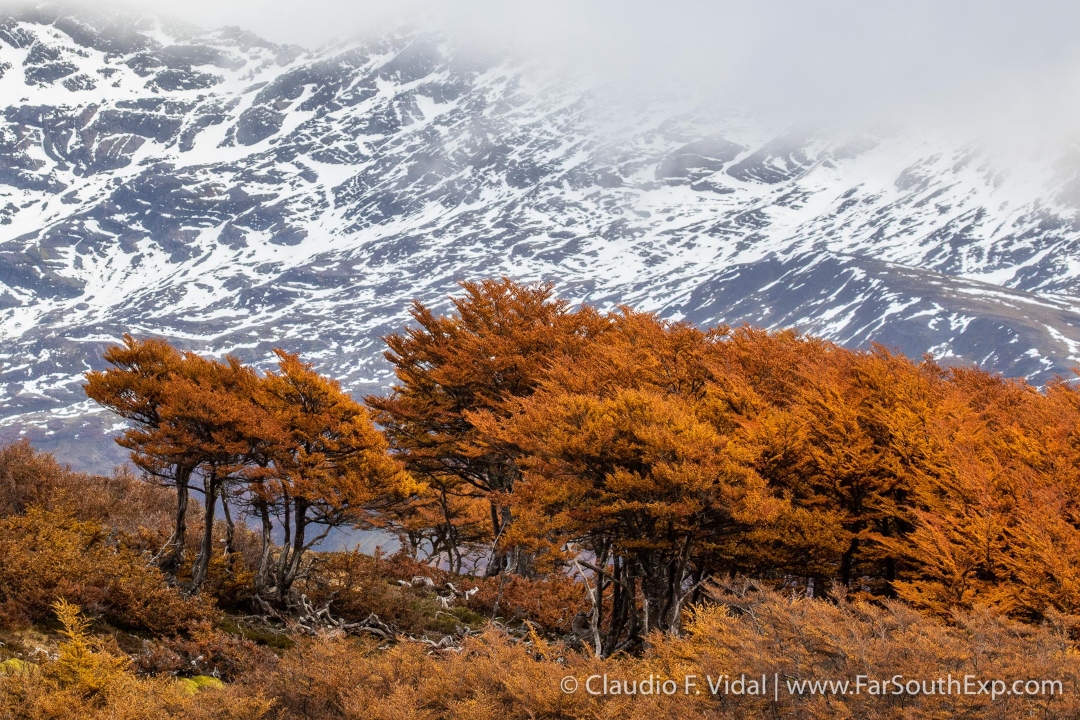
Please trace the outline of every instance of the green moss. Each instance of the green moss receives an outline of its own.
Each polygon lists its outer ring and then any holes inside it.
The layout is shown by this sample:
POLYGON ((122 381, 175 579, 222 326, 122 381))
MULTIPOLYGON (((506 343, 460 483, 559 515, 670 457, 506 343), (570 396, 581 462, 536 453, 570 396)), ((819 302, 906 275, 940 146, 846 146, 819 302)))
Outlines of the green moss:
POLYGON ((223 688, 225 684, 219 679, 211 676, 200 675, 189 678, 201 690, 223 688))
POLYGON ((450 612, 464 624, 474 628, 482 626, 486 624, 487 618, 481 615, 469 608, 464 606, 453 607, 450 612))
POLYGON ((180 691, 189 695, 194 695, 200 690, 199 685, 194 680, 187 678, 181 678, 177 680, 180 691))
POLYGON ((432 603, 428 613, 427 629, 436 631, 445 634, 453 634, 463 627, 475 629, 484 625, 487 619, 468 608, 463 606, 452 607, 448 610, 439 610, 437 606, 432 603))
POLYGON ((450 613, 444 612, 431 619, 429 626, 430 629, 443 634, 453 634, 461 627, 461 623, 450 613))
POLYGON ((288 650, 296 643, 287 635, 269 628, 262 628, 239 624, 233 619, 227 618, 219 624, 220 629, 227 633, 244 638, 261 645, 281 650, 288 650))
POLYGON ((204 675, 199 675, 188 678, 178 678, 176 681, 182 693, 193 695, 204 690, 223 688, 224 684, 220 679, 204 675))

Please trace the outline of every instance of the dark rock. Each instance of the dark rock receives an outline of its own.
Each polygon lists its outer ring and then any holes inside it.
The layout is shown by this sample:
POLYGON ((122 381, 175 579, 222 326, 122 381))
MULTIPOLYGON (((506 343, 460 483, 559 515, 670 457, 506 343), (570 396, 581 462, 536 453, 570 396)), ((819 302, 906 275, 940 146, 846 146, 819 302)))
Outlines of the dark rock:
POLYGON ((242 113, 237 121, 235 138, 240 145, 252 145, 266 139, 279 131, 286 115, 263 107, 252 107, 242 113))

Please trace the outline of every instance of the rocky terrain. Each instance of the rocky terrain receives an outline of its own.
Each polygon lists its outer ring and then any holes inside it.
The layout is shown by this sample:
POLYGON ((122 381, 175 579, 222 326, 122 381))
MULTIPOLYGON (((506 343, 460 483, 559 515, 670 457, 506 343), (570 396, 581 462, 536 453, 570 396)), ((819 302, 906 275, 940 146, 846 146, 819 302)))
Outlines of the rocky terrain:
MULTIPOLYGON (((1002 164, 986 146, 898 132, 841 133, 773 127, 733 108, 684 96, 635 98, 618 89, 564 77, 497 54, 468 51, 438 36, 409 31, 309 50, 272 44, 239 29, 200 30, 157 19, 115 14, 75 15, 38 7, 0 16, 0 438, 28 434, 44 448, 59 448, 116 427, 81 397, 80 377, 122 333, 163 335, 191 349, 268 362, 273 346, 295 349, 356 393, 376 391, 390 383, 379 336, 404 325, 412 298, 440 304, 460 280, 501 275, 556 281, 562 296, 606 305, 619 301, 692 322, 792 326, 856 347, 874 342, 953 363, 972 363, 1040 384, 1080 363, 1080 251, 1078 158, 1063 153, 1021 165, 1002 164)), ((104 443, 79 443, 75 464, 98 469, 122 458, 104 443)))

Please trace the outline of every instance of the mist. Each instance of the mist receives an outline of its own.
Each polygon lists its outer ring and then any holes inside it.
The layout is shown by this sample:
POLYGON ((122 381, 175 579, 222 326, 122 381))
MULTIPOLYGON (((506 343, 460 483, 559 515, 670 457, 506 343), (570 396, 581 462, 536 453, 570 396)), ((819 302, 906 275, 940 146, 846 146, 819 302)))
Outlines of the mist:
POLYGON ((1066 0, 1018 3, 1013 0, 950 1, 758 0, 751 2, 674 0, 660 3, 641 0, 550 0, 543 2, 492 0, 319 0, 262 2, 253 0, 166 2, 162 0, 126 0, 129 7, 176 16, 202 26, 237 25, 275 41, 313 48, 332 40, 371 33, 406 23, 445 33, 459 42, 512 50, 609 81, 663 87, 677 83, 751 102, 766 110, 836 119, 889 115, 904 109, 920 111, 947 109, 950 113, 1060 113, 1076 104, 1080 47, 1073 37, 1080 20, 1080 4, 1066 0))
POLYGON ((1080 2, 1048 0, 1019 3, 1014 0, 912 0, 885 2, 873 0, 767 0, 741 1, 549 0, 541 3, 516 0, 229 0, 189 0, 183 4, 156 0, 114 0, 112 5, 180 19, 203 27, 238 26, 274 41, 314 49, 331 42, 369 35, 405 25, 441 33, 458 45, 504 52, 626 91, 626 96, 645 97, 673 89, 740 108, 782 124, 840 126, 908 123, 920 127, 1015 139, 1018 135, 1040 142, 1072 142, 1080 121, 1080 44, 1072 38, 1080 22, 1080 2))

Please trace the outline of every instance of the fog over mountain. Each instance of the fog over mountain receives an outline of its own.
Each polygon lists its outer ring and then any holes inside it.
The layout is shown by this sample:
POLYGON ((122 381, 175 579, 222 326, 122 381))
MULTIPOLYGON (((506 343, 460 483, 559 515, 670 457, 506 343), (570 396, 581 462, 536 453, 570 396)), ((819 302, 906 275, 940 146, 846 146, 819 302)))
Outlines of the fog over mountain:
POLYGON ((1042 0, 1021 4, 1006 0, 881 2, 770 0, 755 2, 680 0, 661 3, 644 0, 557 0, 542 3, 517 0, 312 0, 308 2, 242 0, 226 3, 197 0, 179 6, 159 0, 129 0, 122 6, 143 12, 176 16, 203 27, 235 25, 279 43, 298 44, 313 49, 326 42, 373 34, 407 25, 444 36, 459 45, 499 51, 584 73, 599 82, 632 84, 638 93, 675 85, 692 86, 699 93, 752 103, 757 111, 782 112, 788 122, 828 117, 833 123, 929 116, 940 122, 949 115, 984 121, 987 113, 1032 122, 1037 117, 1069 111, 1068 124, 1075 128, 1080 54, 1072 34, 1080 19, 1080 8, 1064 0, 1042 0))
POLYGON ((1080 363, 1080 245, 1075 53, 1067 34, 1080 12, 1067 4, 1006 4, 767 3, 755 6, 639 3, 405 5, 404 10, 321 1, 277 6, 191 2, 171 21, 152 3, 125 11, 12 5, 0 22, 0 437, 27 434, 84 466, 100 468, 122 457, 100 440, 117 425, 82 399, 80 377, 123 332, 166 336, 187 348, 268 364, 273 346, 295 349, 356 393, 379 391, 390 383, 379 336, 404 326, 413 297, 444 306, 457 281, 501 275, 557 282, 561 296, 606 306, 623 301, 677 320, 799 328, 857 348, 876 341, 916 357, 928 352, 945 363, 972 363, 1040 384, 1080 363))

